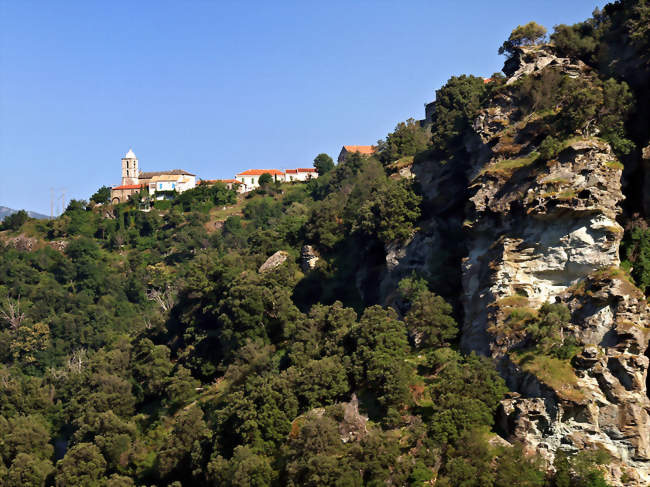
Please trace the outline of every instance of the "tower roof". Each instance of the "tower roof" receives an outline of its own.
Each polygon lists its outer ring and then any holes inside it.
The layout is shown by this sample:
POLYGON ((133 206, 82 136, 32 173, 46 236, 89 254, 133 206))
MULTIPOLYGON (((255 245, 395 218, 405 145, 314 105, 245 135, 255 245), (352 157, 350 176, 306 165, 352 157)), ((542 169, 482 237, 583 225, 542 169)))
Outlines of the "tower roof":
POLYGON ((129 149, 129 150, 123 158, 124 159, 136 159, 136 156, 132 150, 133 149, 129 149))

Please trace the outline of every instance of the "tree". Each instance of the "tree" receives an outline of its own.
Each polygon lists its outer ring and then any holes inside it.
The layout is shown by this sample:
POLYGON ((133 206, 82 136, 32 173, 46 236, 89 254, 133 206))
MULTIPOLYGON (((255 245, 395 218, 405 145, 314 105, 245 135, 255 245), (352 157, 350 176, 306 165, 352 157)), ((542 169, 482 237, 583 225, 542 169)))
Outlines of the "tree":
POLYGON ((380 161, 385 165, 389 164, 405 156, 413 156, 417 153, 426 150, 430 142, 430 137, 425 129, 421 127, 418 121, 411 118, 404 122, 400 122, 395 128, 394 132, 388 134, 385 141, 379 141, 377 151, 380 161))
POLYGON ((258 182, 260 186, 265 186, 270 184, 273 182, 273 178, 271 174, 267 173, 263 173, 259 178, 258 182))
POLYGON ((546 485, 544 472, 542 466, 537 457, 527 457, 520 445, 514 445, 511 447, 503 447, 498 450, 498 460, 496 472, 495 487, 510 487, 514 486, 523 487, 542 487, 546 485))
POLYGON ((498 53, 510 56, 514 54, 516 48, 520 46, 525 46, 537 44, 542 42, 546 39, 547 29, 533 21, 531 21, 523 26, 519 25, 513 30, 508 38, 499 49, 498 53))
POLYGON ((455 442, 465 433, 473 429, 492 426, 494 419, 494 413, 507 389, 504 382, 489 359, 473 354, 464 357, 450 348, 443 348, 435 351, 429 358, 433 377, 429 390, 430 395, 434 400, 433 413, 430 420, 430 430, 434 439, 442 444, 455 442), (471 396, 466 392, 471 390, 471 396))
POLYGON ((367 235, 375 237, 385 245, 395 241, 408 239, 413 233, 414 224, 420 216, 420 203, 422 198, 414 192, 412 183, 404 180, 396 182, 389 179, 386 185, 373 190, 365 202, 357 211, 353 230, 360 230, 367 235))
POLYGON ((300 370, 300 375, 297 379, 297 392, 303 403, 308 408, 318 407, 334 403, 337 400, 342 400, 349 391, 349 385, 346 371, 339 357, 326 357, 319 360, 312 360, 305 364, 300 370))
POLYGON ((267 487, 271 485, 275 475, 269 458, 263 455, 257 453, 251 448, 247 446, 239 446, 235 448, 233 456, 230 460, 226 460, 221 457, 214 458, 208 465, 208 476, 214 483, 214 485, 222 485, 225 487, 267 487))
POLYGON ((91 196, 90 200, 95 203, 100 204, 104 204, 110 202, 111 192, 111 188, 107 186, 102 186, 91 196))
POLYGON ((3 433, 3 455, 8 464, 21 453, 25 453, 41 460, 47 460, 52 456, 53 448, 49 443, 49 427, 41 417, 34 415, 29 416, 17 416, 9 420, 7 427, 7 431, 3 433))
POLYGON ((83 487, 92 487, 98 485, 98 481, 103 477, 106 469, 106 462, 99 449, 96 445, 89 443, 81 443, 68 450, 64 458, 58 462, 55 480, 57 487, 65 487, 73 485, 83 487))
POLYGON ((376 397, 380 405, 385 409, 394 408, 409 402, 410 398, 408 388, 410 375, 410 370, 403 361, 408 349, 408 344, 405 324, 398 319, 396 312, 392 308, 384 309, 378 305, 367 308, 364 312, 358 324, 351 332, 355 350, 352 356, 353 367, 352 372, 358 386, 366 386, 376 397))
POLYGON ((35 362, 36 360, 35 354, 40 351, 46 350, 49 344, 50 336, 50 331, 48 325, 43 323, 37 323, 32 326, 20 326, 16 331, 14 339, 11 345, 11 351, 15 361, 27 364, 35 362))
POLYGON ((335 166, 332 158, 327 154, 321 152, 314 160, 314 166, 317 170, 320 177, 321 176, 332 170, 335 166))
POLYGON ((71 199, 66 208, 65 213, 73 212, 78 211, 85 211, 85 210, 87 206, 87 202, 85 200, 81 200, 71 199))
POLYGON ((405 317, 405 321, 410 332, 417 338, 416 343, 421 346, 438 348, 437 347, 449 345, 451 340, 455 338, 458 332, 458 326, 452 315, 452 307, 441 297, 436 295, 428 290, 424 290, 417 295, 405 317))
POLYGON ((24 210, 20 210, 5 217, 2 223, 2 228, 10 230, 19 230, 26 221, 29 220, 29 214, 24 210))
POLYGON ((446 84, 436 91, 435 112, 433 116, 431 129, 433 149, 443 157, 449 157, 464 147, 462 143, 462 136, 470 127, 479 110, 487 92, 486 84, 483 79, 479 77, 462 75, 463 76, 450 78, 446 84))
POLYGON ((569 323, 571 316, 570 311, 566 305, 562 303, 550 303, 546 302, 541 307, 538 312, 537 318, 529 326, 527 330, 537 349, 541 353, 563 359, 570 359, 575 352, 576 346, 575 338, 569 333, 565 333, 565 329, 569 323))
POLYGON ((358 469, 354 470, 349 463, 350 457, 344 453, 345 446, 341 441, 337 423, 332 418, 325 416, 308 415, 301 423, 298 431, 290 438, 288 448, 288 455, 285 472, 288 481, 286 485, 291 487, 304 486, 309 487, 332 486, 352 486, 356 487, 362 485, 358 469))
POLYGON ((210 432, 203 418, 203 412, 198 406, 193 406, 179 412, 174 418, 171 433, 167 436, 163 445, 158 451, 157 465, 158 475, 163 479, 175 470, 180 474, 190 474, 193 469, 192 461, 201 457, 204 444, 210 437, 210 432))
POLYGON ((54 469, 52 463, 46 459, 41 459, 29 454, 23 453, 19 453, 12 463, 7 476, 3 485, 7 487, 23 487, 27 486, 34 487, 38 487, 45 486, 48 477, 54 469))

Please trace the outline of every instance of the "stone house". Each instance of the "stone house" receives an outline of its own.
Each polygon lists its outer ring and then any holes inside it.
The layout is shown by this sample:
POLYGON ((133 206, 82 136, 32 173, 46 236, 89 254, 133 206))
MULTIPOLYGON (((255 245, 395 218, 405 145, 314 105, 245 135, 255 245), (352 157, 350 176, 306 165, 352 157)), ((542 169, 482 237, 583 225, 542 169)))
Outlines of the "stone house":
POLYGON ((362 145, 344 145, 341 150, 337 160, 339 163, 344 162, 349 154, 354 153, 359 153, 365 156, 369 156, 373 155, 376 151, 376 147, 369 145, 366 146, 362 145))
POLYGON ((196 176, 186 171, 178 169, 167 171, 143 172, 139 171, 139 162, 133 151, 130 148, 121 161, 122 172, 121 185, 111 188, 111 203, 118 204, 128 200, 129 197, 143 190, 148 190, 152 195, 157 191, 171 191, 182 192, 196 186, 196 176))

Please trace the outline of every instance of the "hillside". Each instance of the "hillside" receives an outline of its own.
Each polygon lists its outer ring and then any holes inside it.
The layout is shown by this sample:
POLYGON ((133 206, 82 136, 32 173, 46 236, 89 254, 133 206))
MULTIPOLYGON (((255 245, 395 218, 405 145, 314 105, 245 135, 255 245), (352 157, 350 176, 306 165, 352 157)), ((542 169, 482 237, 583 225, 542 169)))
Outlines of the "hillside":
POLYGON ((72 200, 63 215, 53 220, 13 219, 0 228, 0 485, 177 486, 359 486, 566 487, 641 486, 650 485, 650 400, 648 395, 650 255, 650 125, 646 108, 650 91, 650 5, 621 0, 576 26, 557 26, 551 36, 534 23, 516 28, 500 50, 507 56, 504 69, 487 80, 469 75, 452 77, 438 92, 429 119, 399 123, 370 156, 351 151, 341 163, 306 182, 270 182, 242 196, 220 184, 199 186, 143 211, 138 196, 119 206, 72 200))
MULTIPOLYGON (((0 223, 6 217, 15 213, 18 211, 4 206, 0 206, 0 223)), ((50 217, 36 212, 28 211, 28 216, 32 218, 39 219, 47 219, 50 217)))

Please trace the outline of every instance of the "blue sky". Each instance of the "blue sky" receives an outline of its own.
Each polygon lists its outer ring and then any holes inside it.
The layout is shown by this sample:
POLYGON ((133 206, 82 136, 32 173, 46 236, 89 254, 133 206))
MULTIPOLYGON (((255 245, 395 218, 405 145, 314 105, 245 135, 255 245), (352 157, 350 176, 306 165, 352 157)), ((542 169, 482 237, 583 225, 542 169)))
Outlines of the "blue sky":
POLYGON ((496 54, 499 46, 515 26, 533 19, 546 26, 581 21, 606 2, 592 0, 536 1, 298 1, 293 2, 180 0, 172 1, 64 1, 0 0, 0 205, 49 213, 51 188, 66 188, 66 198, 88 198, 98 187, 120 183, 120 158, 132 146, 143 170, 185 169, 205 179, 227 178, 246 168, 284 168, 309 166, 317 154, 324 151, 335 157, 343 144, 373 144, 394 128, 395 124, 410 117, 423 118, 424 105, 450 76, 464 73, 487 76, 501 69, 504 59, 496 54))

